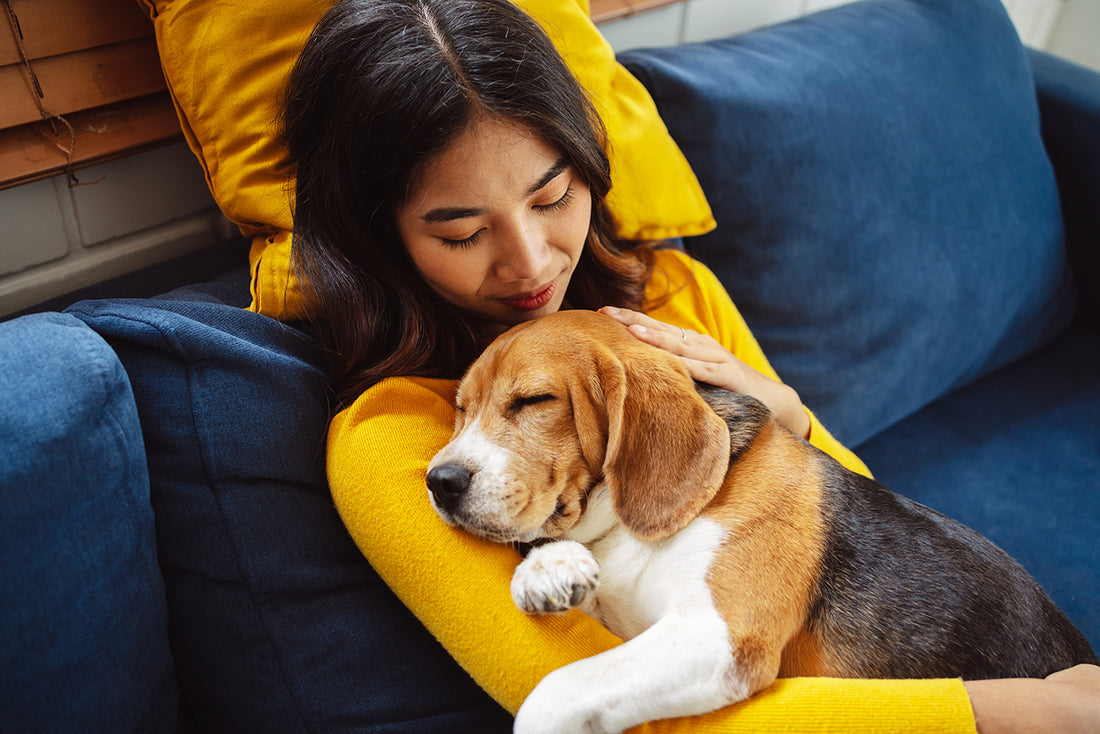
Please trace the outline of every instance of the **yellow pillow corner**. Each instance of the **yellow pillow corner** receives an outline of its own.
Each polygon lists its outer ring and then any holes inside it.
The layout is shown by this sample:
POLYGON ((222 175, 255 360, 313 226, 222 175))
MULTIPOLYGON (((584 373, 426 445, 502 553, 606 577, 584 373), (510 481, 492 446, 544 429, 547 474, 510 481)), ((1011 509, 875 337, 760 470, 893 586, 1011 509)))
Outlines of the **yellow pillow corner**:
POLYGON ((292 232, 285 230, 279 230, 273 234, 259 233, 253 236, 249 254, 252 300, 248 310, 282 321, 291 321, 309 318, 307 300, 291 267, 292 232))

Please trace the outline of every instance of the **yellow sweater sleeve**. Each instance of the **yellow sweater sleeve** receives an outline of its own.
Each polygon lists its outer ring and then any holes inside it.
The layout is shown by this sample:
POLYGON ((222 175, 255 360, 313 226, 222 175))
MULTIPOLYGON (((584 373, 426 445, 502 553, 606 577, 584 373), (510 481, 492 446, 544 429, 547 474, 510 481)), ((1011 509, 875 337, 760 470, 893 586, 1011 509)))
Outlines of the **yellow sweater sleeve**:
MULTIPOLYGON (((454 381, 394 377, 371 388, 332 421, 328 442, 328 475, 335 504, 356 543, 387 584, 487 693, 514 714, 533 687, 551 670, 618 645, 621 641, 594 620, 577 611, 561 616, 530 617, 516 609, 510 597, 510 578, 520 556, 510 547, 485 541, 445 525, 430 507, 425 484, 426 464, 452 435, 454 381)), ((966 692, 959 680, 881 681, 787 678, 746 702, 698 717, 653 722, 637 729, 646 732, 975 732, 975 727, 966 692)))

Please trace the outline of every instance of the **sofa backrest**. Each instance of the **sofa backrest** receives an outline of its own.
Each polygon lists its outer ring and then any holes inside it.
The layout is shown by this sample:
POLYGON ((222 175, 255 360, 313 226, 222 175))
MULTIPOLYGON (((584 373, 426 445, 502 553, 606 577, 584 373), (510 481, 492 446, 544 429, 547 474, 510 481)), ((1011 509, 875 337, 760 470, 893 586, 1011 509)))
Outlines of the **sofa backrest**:
POLYGON ((713 233, 688 240, 686 246, 720 276, 777 370, 840 440, 853 447, 947 392, 1034 350, 1063 329, 1074 309, 1074 292, 1063 249, 1058 193, 1041 138, 1034 86, 1026 54, 1001 3, 996 0, 868 0, 743 35, 705 43, 625 53, 620 60, 649 88, 670 131, 698 175, 719 226, 713 233))

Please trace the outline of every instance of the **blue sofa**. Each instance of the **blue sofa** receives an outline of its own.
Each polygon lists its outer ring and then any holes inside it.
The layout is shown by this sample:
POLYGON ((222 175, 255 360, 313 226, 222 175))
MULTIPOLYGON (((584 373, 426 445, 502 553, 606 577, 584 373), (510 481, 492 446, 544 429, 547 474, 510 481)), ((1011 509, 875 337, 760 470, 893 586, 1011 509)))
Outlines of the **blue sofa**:
MULTIPOLYGON (((884 484, 977 528, 1020 560, 1100 649, 1100 79, 1100 75, 1021 46, 998 0, 869 0, 723 41, 623 54, 622 60, 649 89, 712 202, 719 229, 684 245, 722 278, 779 371, 840 439, 852 445, 884 484)), ((351 542, 328 498, 323 462, 329 406, 323 356, 303 325, 281 323, 247 312, 247 270, 150 299, 97 299, 0 323, 0 436, 0 721, 18 731, 509 731, 511 719, 476 686, 385 587, 351 542)))

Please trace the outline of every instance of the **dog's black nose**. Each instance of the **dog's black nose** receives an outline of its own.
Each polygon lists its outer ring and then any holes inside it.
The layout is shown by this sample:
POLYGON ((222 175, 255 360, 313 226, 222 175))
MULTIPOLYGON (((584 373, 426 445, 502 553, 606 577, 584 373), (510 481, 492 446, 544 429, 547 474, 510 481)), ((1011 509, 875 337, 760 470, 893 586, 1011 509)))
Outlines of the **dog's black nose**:
POLYGON ((443 464, 430 470, 427 475, 427 485, 439 504, 449 511, 453 510, 462 494, 468 489, 472 476, 470 471, 457 464, 443 464))

